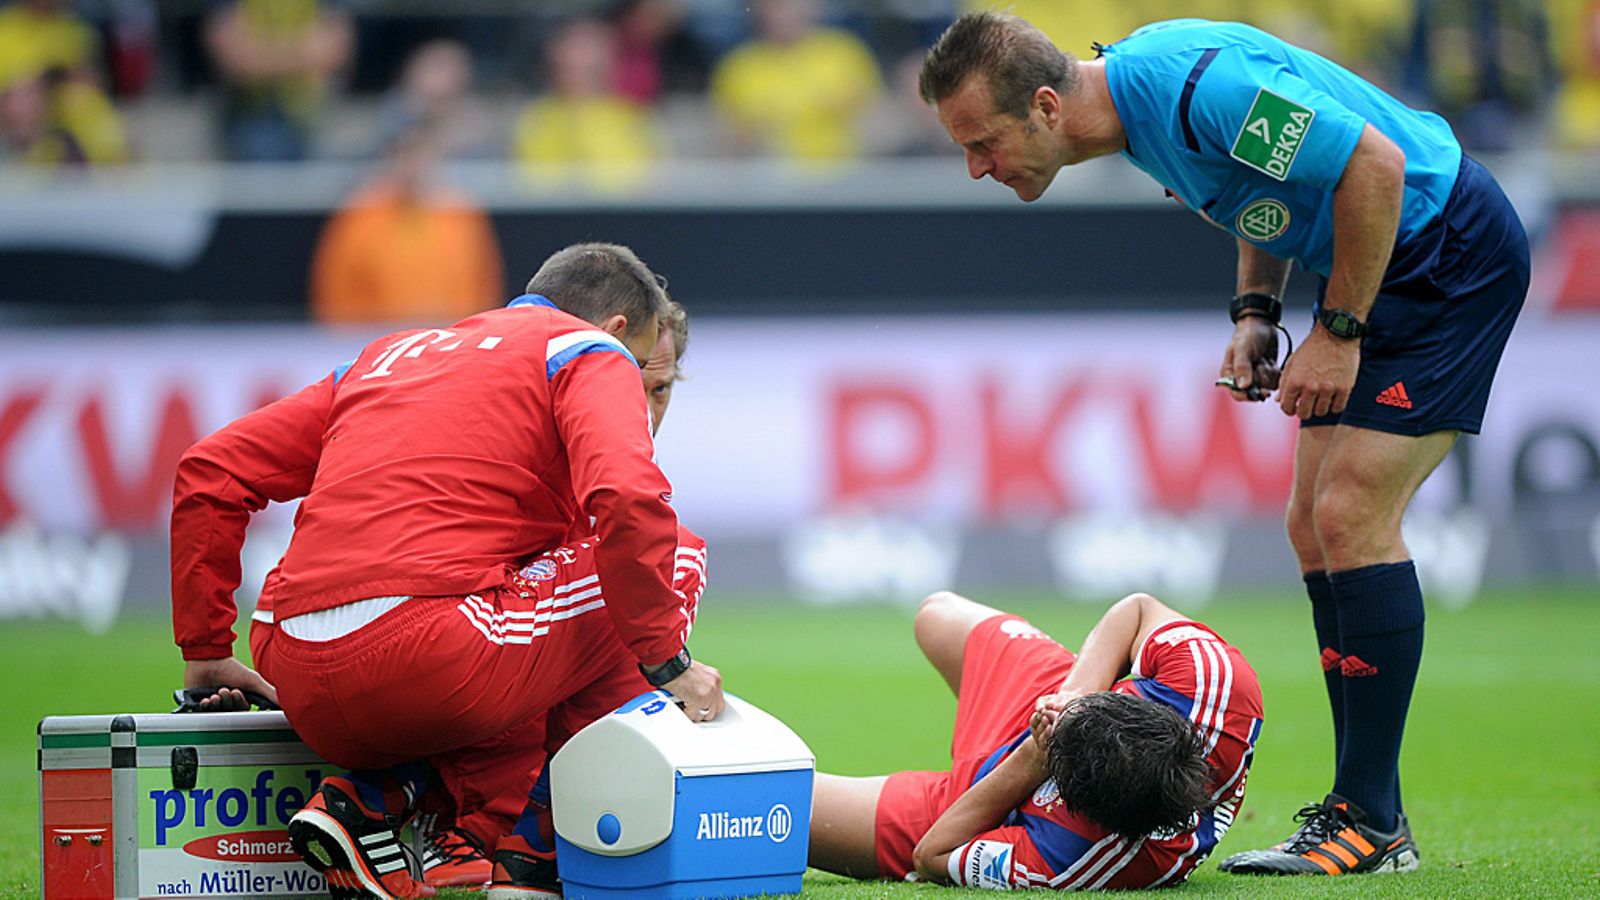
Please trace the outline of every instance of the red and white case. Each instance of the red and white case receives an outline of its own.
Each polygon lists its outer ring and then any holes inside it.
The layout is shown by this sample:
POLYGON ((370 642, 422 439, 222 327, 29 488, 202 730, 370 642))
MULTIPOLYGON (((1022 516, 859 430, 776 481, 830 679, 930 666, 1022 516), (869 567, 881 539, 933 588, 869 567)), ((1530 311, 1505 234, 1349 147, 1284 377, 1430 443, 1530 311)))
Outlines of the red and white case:
POLYGON ((48 900, 96 898, 327 896, 323 877, 301 862, 288 843, 286 822, 303 806, 323 775, 334 770, 301 742, 280 712, 185 713, 47 717, 39 724, 39 779, 41 826, 41 894, 48 900))

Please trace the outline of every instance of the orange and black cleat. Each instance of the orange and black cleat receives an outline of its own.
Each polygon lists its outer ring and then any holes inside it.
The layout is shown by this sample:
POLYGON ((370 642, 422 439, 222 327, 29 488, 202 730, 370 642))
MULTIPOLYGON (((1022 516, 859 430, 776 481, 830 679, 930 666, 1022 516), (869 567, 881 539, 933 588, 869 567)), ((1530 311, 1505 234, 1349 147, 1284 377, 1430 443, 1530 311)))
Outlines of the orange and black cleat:
POLYGON ((1300 827, 1286 840, 1270 849, 1249 851, 1230 856, 1219 865, 1220 870, 1232 874, 1269 875, 1333 875, 1411 871, 1418 867, 1419 855, 1405 816, 1400 813, 1395 831, 1385 834, 1367 826, 1365 813, 1338 795, 1330 793, 1321 805, 1306 805, 1294 816, 1300 827))
POLYGON ((460 829, 450 828, 441 830, 429 830, 425 836, 422 863, 426 883, 435 887, 484 887, 491 881, 493 864, 474 836, 460 829))
POLYGON ((353 900, 371 898, 378 900, 410 900, 433 897, 436 889, 413 878, 396 830, 400 824, 400 817, 374 812, 361 803, 355 784, 340 776, 325 777, 308 804, 289 821, 288 834, 296 853, 315 870, 323 874, 332 900, 353 900))

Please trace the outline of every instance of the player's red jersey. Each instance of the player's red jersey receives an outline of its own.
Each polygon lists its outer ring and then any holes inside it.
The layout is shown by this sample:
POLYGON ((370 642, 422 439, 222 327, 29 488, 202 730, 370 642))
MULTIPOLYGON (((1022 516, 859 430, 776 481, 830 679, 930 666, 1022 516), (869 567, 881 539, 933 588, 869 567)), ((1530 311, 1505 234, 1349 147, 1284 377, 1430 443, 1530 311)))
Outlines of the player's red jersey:
MULTIPOLYGON (((1063 806, 1053 780, 1047 781, 998 828, 978 835, 951 853, 950 874, 957 884, 996 889, 1018 888, 1089 889, 1148 888, 1181 883, 1204 860, 1234 821, 1243 799, 1248 768, 1262 719, 1261 691, 1254 672, 1239 652, 1203 624, 1181 620, 1161 626, 1145 641, 1132 676, 1112 688, 1170 706, 1191 721, 1204 739, 1213 775, 1209 788, 1215 805, 1202 813, 1191 829, 1133 839, 1122 838, 1063 806)), ((962 788, 976 782, 1028 736, 1025 726, 1019 735, 996 749, 962 788)))
MULTIPOLYGON (((1201 863, 1231 824, 1242 802, 1247 772, 1263 709, 1256 676, 1240 653, 1203 625, 1182 619, 1157 628, 1140 649, 1133 675, 1112 688, 1171 706, 1188 719, 1206 740, 1214 805, 1184 831, 1127 841, 1064 807, 1054 782, 1049 779, 997 827, 976 836, 950 853, 948 873, 955 884, 996 889, 1021 888, 1087 889, 1156 887, 1180 883, 1201 863)), ((942 772, 898 772, 887 777, 875 813, 875 851, 883 877, 906 877, 913 871, 912 848, 946 809, 1029 736, 1028 722, 1038 696, 1056 691, 1075 662, 1074 654, 1019 617, 999 614, 974 626, 965 643, 950 770, 942 772)))
POLYGON ((677 532, 668 483, 655 465, 637 364, 614 338, 532 296, 511 307, 479 314, 447 328, 403 331, 370 343, 349 366, 286 399, 246 416, 189 449, 178 467, 172 526, 173 603, 176 638, 188 659, 216 658, 232 652, 233 591, 239 584, 239 553, 248 516, 268 503, 303 497, 289 550, 266 588, 279 620, 383 595, 462 596, 506 582, 514 562, 551 548, 592 516, 600 535, 595 561, 618 634, 640 660, 655 664, 678 652, 688 611, 672 585, 677 532))

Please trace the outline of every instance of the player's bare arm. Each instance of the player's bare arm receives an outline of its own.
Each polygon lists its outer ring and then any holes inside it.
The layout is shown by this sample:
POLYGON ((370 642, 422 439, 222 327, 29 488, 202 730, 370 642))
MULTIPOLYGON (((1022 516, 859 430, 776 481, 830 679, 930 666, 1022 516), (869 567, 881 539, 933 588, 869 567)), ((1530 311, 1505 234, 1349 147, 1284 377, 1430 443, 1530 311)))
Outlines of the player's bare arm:
POLYGON ((1184 617, 1149 594, 1137 593, 1127 596, 1109 608, 1085 639, 1076 661, 1057 692, 1040 698, 1031 725, 1038 741, 1046 741, 1055 719, 1070 700, 1087 694, 1110 689, 1113 684, 1131 670, 1137 653, 1151 633, 1163 625, 1184 617))
MULTIPOLYGON (((1260 394, 1254 399, 1247 393, 1251 387, 1259 386, 1263 394, 1277 389, 1280 373, 1277 366, 1278 342, 1277 331, 1272 321, 1261 315, 1245 315, 1238 319, 1234 333, 1225 352, 1219 375, 1223 379, 1231 379, 1235 387, 1230 392, 1236 402, 1262 398, 1260 394)), ((1280 298, 1284 296, 1292 262, 1272 256, 1248 241, 1237 239, 1238 251, 1236 295, 1264 294, 1280 298)))
MULTIPOLYGON (((1334 192, 1334 255, 1323 306, 1324 310, 1343 310, 1365 323, 1381 285, 1397 233, 1404 193, 1405 153, 1369 123, 1364 130, 1334 192)), ((1305 418, 1344 411, 1360 362, 1359 340, 1338 338, 1318 323, 1286 365, 1281 383, 1280 406, 1285 414, 1305 418)))
POLYGON ((1008 814, 1024 802, 1046 778, 1044 753, 1033 738, 1024 741, 998 765, 958 798, 934 823, 919 841, 913 852, 913 860, 918 873, 927 880, 942 884, 953 884, 948 870, 950 854, 977 835, 997 827, 1008 814))

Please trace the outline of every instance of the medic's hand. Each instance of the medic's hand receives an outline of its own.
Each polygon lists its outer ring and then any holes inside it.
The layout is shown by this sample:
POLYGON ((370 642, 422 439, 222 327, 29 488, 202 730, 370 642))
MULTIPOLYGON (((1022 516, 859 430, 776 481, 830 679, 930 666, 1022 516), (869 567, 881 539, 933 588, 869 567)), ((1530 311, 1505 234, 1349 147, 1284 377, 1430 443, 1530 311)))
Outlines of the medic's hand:
POLYGON ((691 662, 690 667, 676 678, 661 686, 681 702, 685 713, 693 722, 708 721, 719 715, 725 704, 721 683, 720 672, 715 668, 696 660, 691 662))
POLYGON ((1303 419, 1333 413, 1341 413, 1347 405, 1360 364, 1360 341, 1335 338, 1318 324, 1286 363, 1281 386, 1280 407, 1285 414, 1303 419))
POLYGON ((1279 371, 1277 367, 1278 345, 1277 329, 1265 318, 1258 316, 1245 316, 1239 320, 1225 353, 1219 372, 1219 379, 1231 379, 1234 387, 1229 391, 1236 401, 1263 400, 1279 385, 1279 371), (1252 397, 1251 387, 1257 388, 1252 397))
POLYGON ((216 688, 214 696, 201 701, 201 710, 207 712, 249 710, 251 705, 242 692, 247 689, 265 696, 276 704, 278 700, 275 688, 258 673, 231 657, 217 659, 185 661, 184 688, 216 688))

